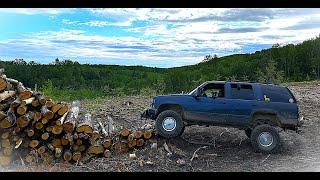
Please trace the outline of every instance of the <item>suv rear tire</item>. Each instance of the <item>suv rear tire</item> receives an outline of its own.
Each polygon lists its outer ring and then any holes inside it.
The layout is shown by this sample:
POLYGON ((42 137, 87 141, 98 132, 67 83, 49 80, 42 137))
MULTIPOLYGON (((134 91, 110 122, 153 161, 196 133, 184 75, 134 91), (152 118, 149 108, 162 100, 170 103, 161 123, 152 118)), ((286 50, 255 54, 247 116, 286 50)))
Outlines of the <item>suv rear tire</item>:
POLYGON ((258 125, 252 130, 251 137, 251 143, 253 147, 254 151, 259 152, 271 154, 269 153, 277 153, 280 148, 280 137, 276 129, 273 127, 267 124, 262 124, 264 125, 258 125))
POLYGON ((171 110, 165 110, 159 114, 156 120, 156 130, 159 135, 165 138, 173 138, 179 136, 183 133, 184 129, 184 126, 181 115, 175 111, 171 110))

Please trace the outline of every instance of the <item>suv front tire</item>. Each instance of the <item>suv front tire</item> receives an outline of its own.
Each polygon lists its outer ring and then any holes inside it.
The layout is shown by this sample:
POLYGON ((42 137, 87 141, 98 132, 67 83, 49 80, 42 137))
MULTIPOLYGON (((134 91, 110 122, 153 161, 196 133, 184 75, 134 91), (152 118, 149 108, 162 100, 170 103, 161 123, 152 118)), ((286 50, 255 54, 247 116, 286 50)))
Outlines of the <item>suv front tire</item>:
POLYGON ((175 111, 171 110, 165 110, 159 114, 156 120, 156 130, 159 135, 165 138, 173 138, 179 136, 183 133, 184 129, 184 126, 181 115, 175 111))

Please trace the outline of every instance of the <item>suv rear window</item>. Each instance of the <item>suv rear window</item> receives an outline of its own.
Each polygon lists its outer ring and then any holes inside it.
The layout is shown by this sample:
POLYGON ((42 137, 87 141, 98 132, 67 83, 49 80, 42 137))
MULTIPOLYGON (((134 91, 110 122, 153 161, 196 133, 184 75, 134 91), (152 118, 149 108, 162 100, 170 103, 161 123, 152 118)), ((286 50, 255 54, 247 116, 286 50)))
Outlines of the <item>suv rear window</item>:
POLYGON ((231 84, 231 98, 234 99, 252 100, 254 99, 254 93, 251 85, 247 84, 231 84))
POLYGON ((280 102, 289 103, 289 101, 291 98, 296 102, 295 98, 291 95, 291 93, 287 88, 278 86, 268 85, 262 85, 262 90, 264 95, 266 95, 266 97, 270 99, 271 102, 280 102))

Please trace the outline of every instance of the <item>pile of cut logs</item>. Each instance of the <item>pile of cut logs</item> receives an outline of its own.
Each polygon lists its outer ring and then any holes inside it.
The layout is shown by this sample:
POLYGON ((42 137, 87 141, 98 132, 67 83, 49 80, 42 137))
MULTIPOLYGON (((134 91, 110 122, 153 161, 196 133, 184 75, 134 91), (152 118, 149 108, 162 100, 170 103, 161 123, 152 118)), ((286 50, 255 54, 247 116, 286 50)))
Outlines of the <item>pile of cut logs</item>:
POLYGON ((0 165, 8 165, 19 156, 24 162, 33 163, 40 161, 50 163, 54 160, 58 159, 69 162, 84 162, 95 156, 100 156, 109 157, 113 154, 120 154, 129 152, 131 149, 141 147, 145 145, 146 141, 152 137, 154 133, 151 128, 142 128, 132 131, 126 128, 122 128, 119 132, 113 132, 112 121, 111 115, 107 117, 109 122, 106 126, 100 121, 96 122, 91 118, 91 114, 79 112, 79 102, 76 101, 71 104, 64 102, 56 102, 40 93, 27 88, 20 81, 6 77, 3 69, 0 69, 0 141, 0 165))

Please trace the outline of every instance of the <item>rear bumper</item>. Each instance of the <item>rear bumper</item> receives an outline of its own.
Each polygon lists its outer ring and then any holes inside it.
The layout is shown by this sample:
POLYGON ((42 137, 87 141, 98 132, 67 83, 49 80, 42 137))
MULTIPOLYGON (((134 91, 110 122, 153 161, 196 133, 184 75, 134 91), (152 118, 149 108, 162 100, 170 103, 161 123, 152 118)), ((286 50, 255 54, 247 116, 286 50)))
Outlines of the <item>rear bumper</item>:
POLYGON ((141 118, 153 119, 154 121, 156 118, 156 109, 148 108, 149 109, 145 109, 141 114, 141 118))

